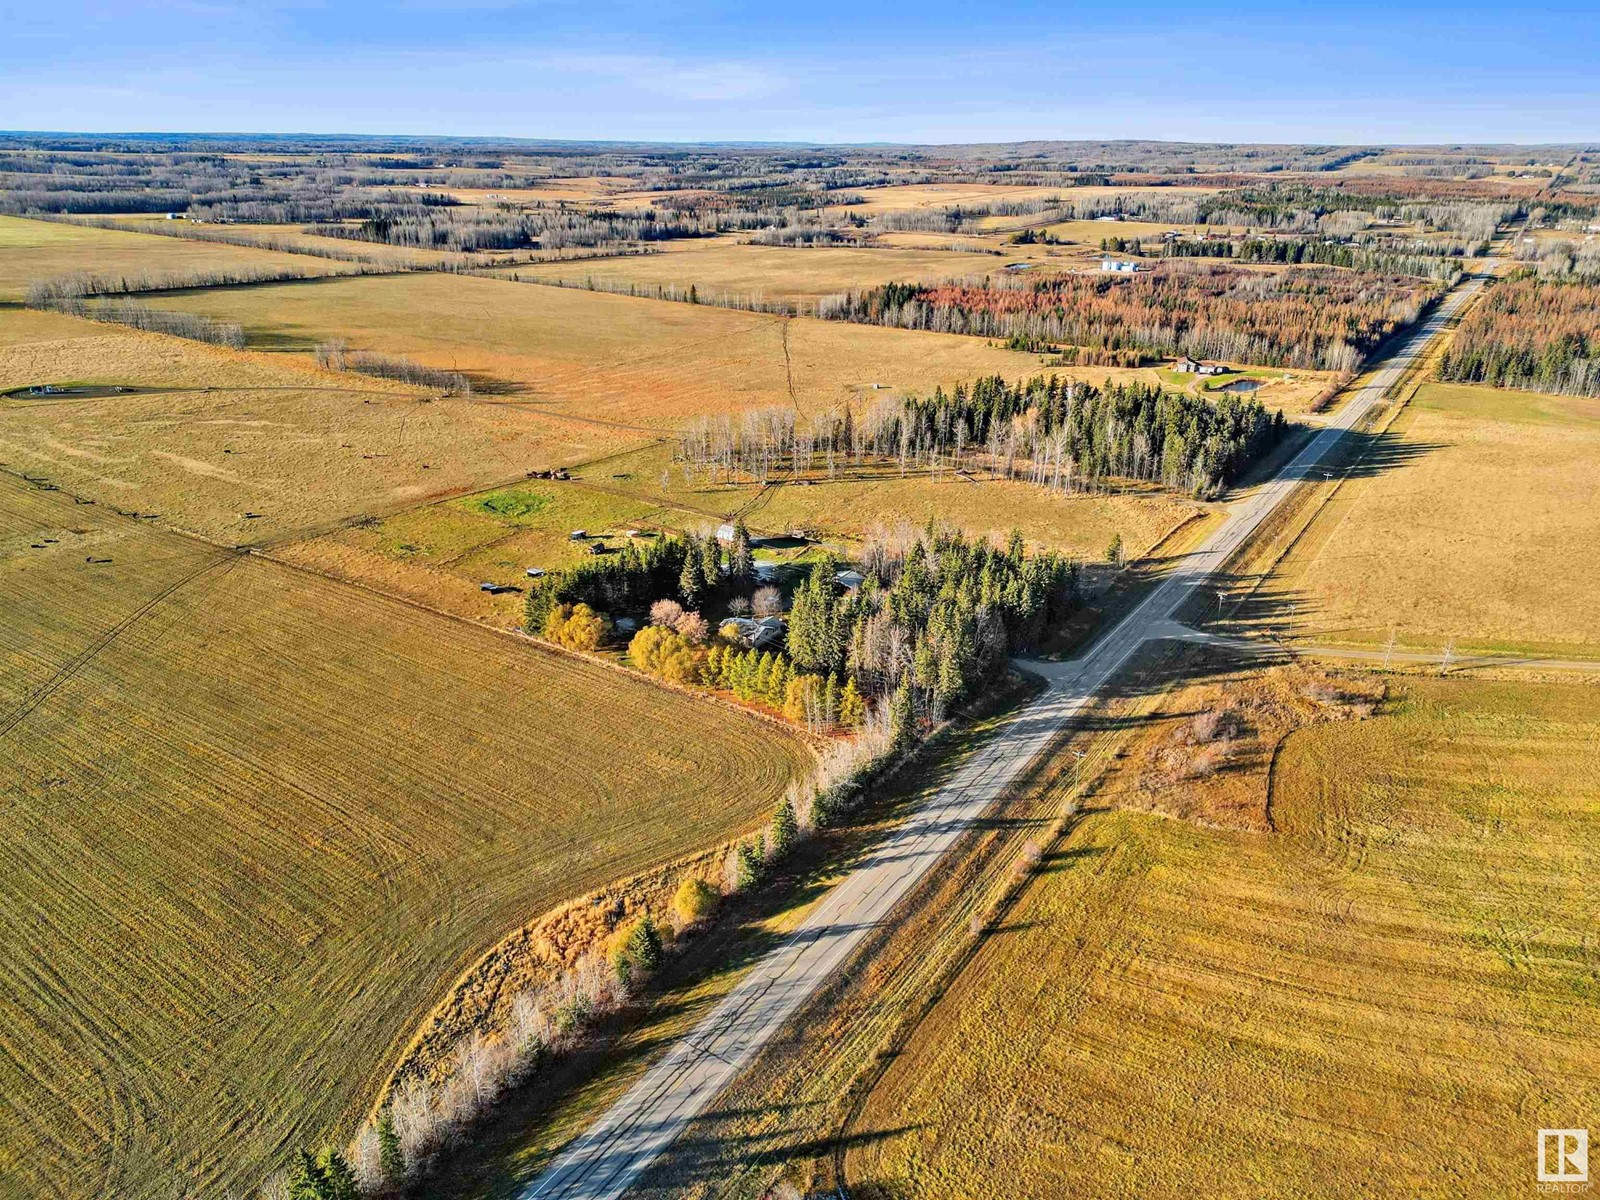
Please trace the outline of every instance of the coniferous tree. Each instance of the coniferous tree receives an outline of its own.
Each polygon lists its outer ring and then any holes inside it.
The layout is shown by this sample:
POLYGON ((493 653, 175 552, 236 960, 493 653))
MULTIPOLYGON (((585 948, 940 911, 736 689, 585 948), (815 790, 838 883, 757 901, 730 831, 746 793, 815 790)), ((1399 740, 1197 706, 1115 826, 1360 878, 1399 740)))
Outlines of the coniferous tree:
POLYGON ((385 1107, 379 1119, 377 1129, 380 1174, 384 1188, 391 1190, 399 1188, 405 1179, 405 1165, 402 1146, 395 1126, 392 1107, 385 1107))
POLYGON ((895 750, 903 752, 914 743, 916 735, 915 703, 911 683, 909 679, 903 681, 893 694, 890 703, 890 741, 895 750))
POLYGON ((778 806, 775 812, 771 828, 771 841, 768 849, 769 857, 775 861, 785 858, 793 848, 799 836, 798 821, 791 801, 786 796, 778 806))
POLYGON ((730 582, 737 591, 744 592, 754 585, 756 579, 755 562, 751 548, 750 536, 745 524, 741 521, 735 524, 734 533, 728 556, 730 582))
POLYGON ((691 609, 697 609, 705 592, 704 575, 702 563, 702 546, 698 538, 690 535, 685 538, 685 549, 682 566, 678 581, 678 590, 685 606, 691 609))

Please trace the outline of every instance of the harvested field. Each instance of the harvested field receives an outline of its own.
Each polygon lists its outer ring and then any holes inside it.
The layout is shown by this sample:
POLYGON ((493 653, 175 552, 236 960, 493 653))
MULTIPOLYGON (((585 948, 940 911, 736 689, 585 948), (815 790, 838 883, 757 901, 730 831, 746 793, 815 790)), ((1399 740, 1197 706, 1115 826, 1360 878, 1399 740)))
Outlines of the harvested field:
POLYGON ((728 238, 670 242, 662 253, 499 269, 501 277, 515 273, 524 279, 559 280, 582 286, 591 278, 602 288, 633 284, 643 289, 695 286, 701 299, 709 303, 721 295, 801 303, 853 287, 877 285, 893 281, 929 282, 990 272, 1000 265, 988 258, 957 251, 860 249, 843 247, 775 247, 747 244, 728 238))
POLYGON ((296 271, 309 275, 331 274, 347 268, 330 260, 265 250, 0 215, 0 300, 22 300, 31 281, 85 272, 100 276, 113 275, 188 276, 208 271, 247 268, 296 271))
POLYGON ((995 371, 1013 377, 1036 370, 1040 356, 995 349, 973 339, 867 328, 473 277, 428 274, 336 280, 307 285, 221 289, 160 298, 159 303, 241 323, 254 342, 305 347, 332 336, 347 337, 352 348, 400 355, 469 375, 480 392, 514 392, 520 404, 540 411, 645 432, 676 428, 693 415, 793 402, 804 413, 872 393, 874 382, 919 393, 995 371))
POLYGON ((1577 548, 1600 544, 1600 400, 1498 391, 1484 386, 1427 384, 1324 507, 1240 615, 1249 622, 1283 628, 1308 641, 1357 645, 1384 644, 1393 628, 1399 646, 1436 651, 1452 640, 1458 650, 1586 657, 1600 652, 1600 562, 1577 548))
POLYGON ((49 314, 0 314, 0 389, 71 382, 126 386, 129 393, 89 399, 0 400, 0 461, 10 470, 48 478, 69 491, 127 511, 158 515, 161 522, 229 544, 255 544, 313 531, 351 517, 396 508, 518 477, 524 472, 599 454, 638 435, 461 398, 437 399, 429 392, 379 379, 321 371, 299 357, 230 351, 49 314))
POLYGON ((243 1193, 300 1145, 347 1137, 412 1032, 460 971, 513 927, 589 889, 719 841, 757 823, 810 753, 773 726, 639 682, 606 668, 259 560, 212 548, 0 478, 0 695, 8 772, 0 888, 0 991, 7 997, 0 1139, 8 1196, 143 1199, 243 1193))
POLYGON ((1600 845, 1585 833, 1600 815, 1600 734, 1594 687, 1406 679, 1382 717, 1320 725, 1292 735, 1279 757, 1272 794, 1278 834, 1216 830, 1145 813, 1095 807, 1060 846, 889 1066, 851 1128, 847 1176, 852 1197, 1008 1195, 1190 1196, 1201 1179, 1207 1196, 1511 1196, 1531 1186, 1537 1128, 1582 1126, 1600 1101, 1600 1054, 1592 1036, 1597 993, 1592 918, 1600 845))

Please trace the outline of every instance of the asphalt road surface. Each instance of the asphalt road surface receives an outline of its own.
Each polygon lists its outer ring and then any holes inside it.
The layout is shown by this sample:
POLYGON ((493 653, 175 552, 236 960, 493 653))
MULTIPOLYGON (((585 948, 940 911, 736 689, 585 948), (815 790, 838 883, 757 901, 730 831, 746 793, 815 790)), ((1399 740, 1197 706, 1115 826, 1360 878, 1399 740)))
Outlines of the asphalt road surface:
POLYGON ((1049 680, 1049 689, 1007 721, 949 782, 840 883, 782 946, 769 953, 712 1011, 543 1174, 520 1193, 519 1200, 611 1200, 621 1194, 742 1069, 958 841, 966 831, 1095 696, 1146 641, 1170 635, 1173 615, 1305 479, 1318 477, 1318 465, 1344 433, 1362 420, 1481 284, 1476 277, 1465 282, 1395 348, 1372 377, 1276 477, 1230 509, 1224 523, 1078 660, 1027 665, 1049 680))

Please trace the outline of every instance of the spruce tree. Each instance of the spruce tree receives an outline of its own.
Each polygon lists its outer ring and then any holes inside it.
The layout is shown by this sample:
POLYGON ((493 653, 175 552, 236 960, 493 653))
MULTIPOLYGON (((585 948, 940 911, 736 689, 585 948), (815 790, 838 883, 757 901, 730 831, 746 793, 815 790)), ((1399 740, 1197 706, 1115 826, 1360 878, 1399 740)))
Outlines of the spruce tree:
POLYGON ((734 534, 729 553, 729 571, 730 579, 734 586, 741 591, 748 589, 756 580, 755 564, 748 530, 741 520, 735 525, 734 534))
POLYGON ((891 697, 890 708, 890 721, 891 743, 896 752, 909 749, 915 740, 916 731, 913 686, 909 678, 903 680, 891 697))
POLYGON ((317 1164, 322 1171, 323 1189, 320 1194, 320 1200, 360 1200, 360 1190, 353 1170, 343 1154, 334 1148, 324 1148, 319 1156, 317 1164))
POLYGON ((736 881, 737 889, 741 892, 752 890, 760 885, 764 872, 763 855, 764 847, 759 840, 741 843, 738 849, 736 881))
POLYGON ((392 1108, 387 1106, 381 1114, 377 1127, 380 1173, 384 1187, 389 1190, 398 1189, 405 1179, 405 1163, 401 1143, 395 1127, 392 1108))
POLYGON ((799 831, 796 815, 790 799, 786 796, 780 803, 774 815, 771 828, 771 841, 768 849, 769 857, 775 861, 785 858, 793 848, 798 839, 799 831))
POLYGON ((853 729, 859 727, 865 719, 866 712, 864 703, 853 677, 848 679, 840 694, 838 716, 839 723, 847 728, 853 729))
POLYGON ((701 563, 701 543, 692 534, 686 538, 684 557, 678 580, 678 589, 685 608, 698 609, 704 591, 703 574, 701 563))
POLYGON ((309 1151, 302 1149, 294 1166, 290 1172, 287 1183, 288 1200, 326 1200, 326 1178, 317 1160, 309 1151))
POLYGON ((646 975, 654 973, 660 966, 662 955, 662 941, 652 916, 647 912, 635 925, 627 945, 628 955, 636 971, 646 975))

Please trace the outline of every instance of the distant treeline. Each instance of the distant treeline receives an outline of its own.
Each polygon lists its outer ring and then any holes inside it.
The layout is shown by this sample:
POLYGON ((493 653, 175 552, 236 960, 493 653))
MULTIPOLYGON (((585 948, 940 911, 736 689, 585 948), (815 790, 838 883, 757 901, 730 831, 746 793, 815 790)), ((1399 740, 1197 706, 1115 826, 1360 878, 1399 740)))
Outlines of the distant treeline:
MULTIPOLYGON (((1404 251, 1322 238, 1281 238, 1252 238, 1237 240, 1223 238, 1195 239, 1184 238, 1163 241, 1155 251, 1163 258, 1227 258, 1238 262, 1333 266, 1384 275, 1407 275, 1452 283, 1462 270, 1454 256, 1466 253, 1466 246, 1456 242, 1433 253, 1428 252, 1429 243, 1408 240, 1404 251)), ((1142 254, 1144 247, 1136 241, 1132 247, 1107 245, 1112 252, 1142 254)))
POLYGON ((858 417, 849 409, 802 422, 791 409, 777 408, 701 419, 681 436, 677 457, 711 476, 768 480, 781 471, 808 473, 872 461, 898 461, 902 472, 925 469, 934 472, 983 468, 1062 490, 1098 489, 1115 479, 1156 482, 1200 496, 1214 496, 1280 439, 1287 428, 1281 412, 1271 416, 1259 400, 1224 393, 1208 399, 1135 383, 1097 387, 1049 375, 1012 385, 995 375, 924 398, 884 399, 858 417))
POLYGON ((823 298, 818 316, 896 327, 1074 345, 1096 350, 1129 349, 1305 369, 1354 370, 1383 339, 1417 319, 1438 293, 1416 279, 1311 268, 1268 274, 1219 265, 1198 266, 1173 263, 1133 276, 1070 274, 1032 278, 992 277, 976 282, 924 285, 895 283, 823 298))
POLYGON ((160 309, 139 302, 127 301, 92 303, 80 298, 64 298, 30 306, 80 317, 99 322, 120 324, 134 328, 239 349, 245 347, 245 336, 241 326, 231 322, 219 322, 193 313, 160 309))
POLYGON ((350 351, 343 338, 316 344, 314 355, 316 363, 325 369, 351 372, 399 381, 421 386, 439 388, 448 394, 470 395, 473 389, 467 375, 452 370, 430 367, 406 358, 365 351, 350 351))
POLYGON ((1496 283, 1462 322, 1437 369, 1439 379, 1571 395, 1600 396, 1600 285, 1583 281, 1521 277, 1496 283))
POLYGON ((286 282, 323 278, 322 273, 310 273, 300 270, 259 266, 239 266, 181 273, 96 274, 80 273, 34 281, 28 286, 26 302, 30 307, 44 307, 65 300, 211 287, 286 282))

